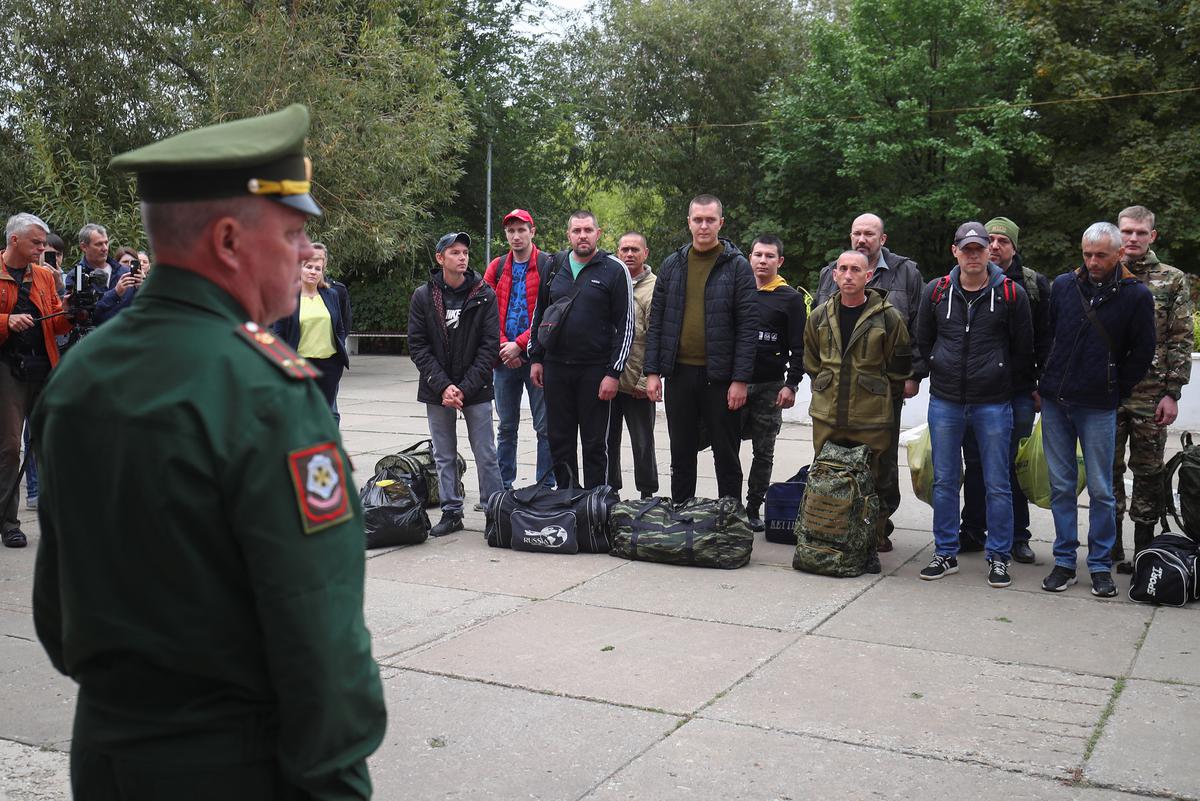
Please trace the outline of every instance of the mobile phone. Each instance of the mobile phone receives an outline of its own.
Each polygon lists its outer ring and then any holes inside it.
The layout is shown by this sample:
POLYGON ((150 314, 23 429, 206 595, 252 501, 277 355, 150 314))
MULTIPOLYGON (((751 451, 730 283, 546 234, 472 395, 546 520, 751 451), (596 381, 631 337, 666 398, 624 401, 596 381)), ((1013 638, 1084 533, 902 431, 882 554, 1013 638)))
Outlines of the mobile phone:
POLYGON ((58 251, 48 250, 44 252, 45 263, 52 267, 57 267, 58 259, 58 251))

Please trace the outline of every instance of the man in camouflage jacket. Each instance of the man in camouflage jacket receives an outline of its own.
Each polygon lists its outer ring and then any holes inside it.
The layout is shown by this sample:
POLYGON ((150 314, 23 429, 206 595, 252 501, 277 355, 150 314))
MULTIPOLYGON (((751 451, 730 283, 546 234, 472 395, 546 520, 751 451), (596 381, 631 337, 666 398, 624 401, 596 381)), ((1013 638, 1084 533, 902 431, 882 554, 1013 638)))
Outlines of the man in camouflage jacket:
POLYGON ((1113 554, 1118 572, 1132 572, 1129 564, 1125 562, 1121 527, 1127 504, 1123 478, 1127 464, 1133 475, 1133 492, 1128 504, 1129 516, 1134 524, 1134 553, 1145 547, 1153 536, 1155 524, 1163 512, 1161 477, 1167 429, 1177 417, 1177 404, 1183 387, 1190 379, 1190 356, 1193 344, 1193 308, 1186 276, 1182 271, 1159 261, 1150 246, 1156 239, 1155 216, 1148 208, 1135 205, 1121 211, 1118 218, 1126 268, 1150 290, 1154 300, 1156 344, 1151 368, 1118 408, 1113 488, 1116 501, 1117 539, 1113 554), (1130 457, 1126 460, 1126 442, 1130 457))

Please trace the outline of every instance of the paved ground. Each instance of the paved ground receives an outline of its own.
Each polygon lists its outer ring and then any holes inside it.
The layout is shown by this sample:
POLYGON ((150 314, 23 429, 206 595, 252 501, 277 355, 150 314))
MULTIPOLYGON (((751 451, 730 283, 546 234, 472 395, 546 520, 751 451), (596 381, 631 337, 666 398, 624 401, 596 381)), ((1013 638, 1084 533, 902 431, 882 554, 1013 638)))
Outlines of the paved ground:
MULTIPOLYGON (((469 511, 467 532, 418 546, 368 554, 366 611, 387 692, 390 719, 386 741, 371 763, 378 799, 614 800, 888 798, 1129 799, 1139 797, 1200 798, 1200 608, 1158 609, 1091 597, 1085 581, 1059 596, 1041 592, 1053 530, 1047 512, 1035 511, 1036 566, 1014 565, 1011 589, 989 589, 981 556, 965 556, 960 574, 932 584, 916 579, 930 555, 930 509, 907 494, 897 517, 896 551, 883 555, 883 576, 836 580, 794 572, 788 547, 757 541, 751 564, 735 572, 628 563, 606 555, 550 556, 488 549, 482 539, 483 515, 469 511)), ((67 760, 75 685, 52 671, 33 635, 29 597, 35 548, 0 553, 0 661, 4 698, 0 714, 0 799, 67 799, 67 760)), ((426 436, 423 408, 414 403, 416 374, 407 358, 358 356, 342 387, 343 434, 361 485, 378 457, 426 436)), ((777 449, 776 477, 789 475, 812 458, 808 427, 788 424, 777 449)), ((532 428, 522 443, 520 482, 532 478, 532 428)), ((701 460, 701 494, 716 491, 708 453, 701 460)), ((664 420, 660 419, 659 474, 669 475, 664 420)), ((37 524, 27 512, 32 544, 37 545, 37 524)))

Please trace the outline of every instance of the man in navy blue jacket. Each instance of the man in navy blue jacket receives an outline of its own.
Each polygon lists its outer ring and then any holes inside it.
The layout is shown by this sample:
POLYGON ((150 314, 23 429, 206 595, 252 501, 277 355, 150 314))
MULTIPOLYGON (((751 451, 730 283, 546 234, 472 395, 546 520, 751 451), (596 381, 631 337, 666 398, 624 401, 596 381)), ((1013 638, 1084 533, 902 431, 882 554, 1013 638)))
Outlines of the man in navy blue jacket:
POLYGON ((1042 583, 1045 591, 1061 592, 1075 582, 1078 541, 1076 497, 1077 477, 1076 441, 1082 447, 1089 497, 1088 569, 1091 574, 1093 596, 1112 597, 1117 592, 1111 576, 1111 553, 1116 537, 1115 502, 1112 483, 1117 407, 1145 375, 1155 354, 1155 308, 1151 293, 1121 262, 1123 251, 1120 230, 1112 223, 1098 222, 1089 227, 1082 236, 1083 266, 1056 278, 1051 291, 1049 318, 1054 341, 1039 384, 1043 421, 1042 433, 1051 487, 1051 506, 1055 524, 1054 568, 1042 583))

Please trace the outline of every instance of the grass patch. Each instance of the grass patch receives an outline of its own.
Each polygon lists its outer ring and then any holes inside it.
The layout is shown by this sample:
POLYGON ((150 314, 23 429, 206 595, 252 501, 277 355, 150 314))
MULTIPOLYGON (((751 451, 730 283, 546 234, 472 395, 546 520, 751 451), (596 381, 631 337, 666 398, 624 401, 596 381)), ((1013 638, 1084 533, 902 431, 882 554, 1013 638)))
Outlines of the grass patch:
POLYGON ((1007 623, 1011 623, 1013 622, 1010 618, 1003 616, 999 616, 992 619, 997 622, 1007 623))
POLYGON ((1095 747, 1109 719, 1115 710, 1116 704, 1126 685, 1126 680, 1123 676, 1116 681, 1107 704, 1094 730, 1085 747, 1084 762, 1090 760, 1095 747))
POLYGON ((607 645, 599 649, 603 652, 606 652, 614 650, 615 646, 611 645, 607 645))

